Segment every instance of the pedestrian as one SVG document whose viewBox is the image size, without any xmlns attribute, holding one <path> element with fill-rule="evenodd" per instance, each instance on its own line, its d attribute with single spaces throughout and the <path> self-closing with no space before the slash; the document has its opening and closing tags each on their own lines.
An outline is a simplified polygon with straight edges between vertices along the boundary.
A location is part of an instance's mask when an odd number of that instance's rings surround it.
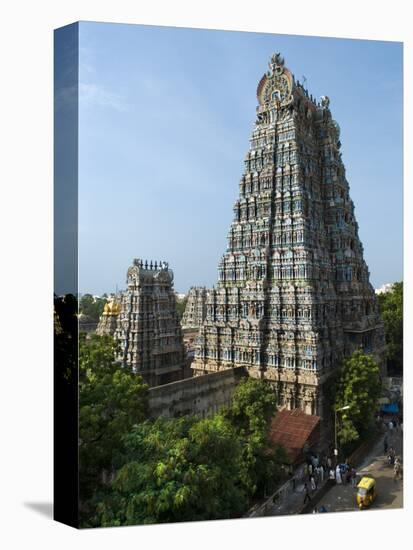
<svg viewBox="0 0 413 550">
<path fill-rule="evenodd" d="M 394 463 L 394 467 L 393 472 L 394 470 L 394 481 L 395 481 L 401 477 L 401 464 L 398 458 L 396 458 Z"/>
<path fill-rule="evenodd" d="M 303 478 L 307 478 L 308 474 L 308 465 L 309 464 L 305 463 L 303 469 Z"/>
<path fill-rule="evenodd" d="M 338 484 L 342 484 L 342 479 L 340 467 L 341 466 L 337 465 L 335 475 L 336 483 Z"/>
<path fill-rule="evenodd" d="M 296 479 L 291 467 L 289 472 L 291 487 L 293 492 L 295 492 L 295 487 Z"/>
<path fill-rule="evenodd" d="M 308 472 L 310 478 L 313 472 L 313 465 L 310 463 L 308 466 Z"/>
<path fill-rule="evenodd" d="M 355 468 L 353 466 L 350 471 L 350 478 L 351 486 L 354 487 L 356 486 L 356 479 L 357 473 Z"/>
<path fill-rule="evenodd" d="M 343 485 L 346 485 L 347 477 L 347 468 L 345 464 L 341 464 L 340 467 L 341 481 Z"/>
<path fill-rule="evenodd" d="M 310 480 L 311 487 L 312 491 L 315 491 L 317 489 L 317 485 L 314 475 L 311 475 Z"/>
<path fill-rule="evenodd" d="M 390 434 L 392 434 L 393 428 L 394 426 L 392 421 L 390 420 L 388 424 L 388 428 L 390 432 Z"/>
<path fill-rule="evenodd" d="M 327 460 L 327 467 L 330 469 L 332 465 L 332 462 L 331 457 L 328 457 Z"/>
<path fill-rule="evenodd" d="M 318 471 L 319 473 L 319 477 L 322 484 L 324 481 L 324 468 L 322 464 L 320 464 Z"/>
<path fill-rule="evenodd" d="M 329 482 L 330 486 L 334 485 L 335 479 L 335 472 L 333 468 L 330 468 L 329 473 Z"/>
<path fill-rule="evenodd" d="M 303 504 L 307 504 L 306 503 L 311 501 L 311 497 L 309 491 L 309 489 L 307 483 L 304 483 L 304 494 L 305 492 L 304 500 Z"/>
</svg>

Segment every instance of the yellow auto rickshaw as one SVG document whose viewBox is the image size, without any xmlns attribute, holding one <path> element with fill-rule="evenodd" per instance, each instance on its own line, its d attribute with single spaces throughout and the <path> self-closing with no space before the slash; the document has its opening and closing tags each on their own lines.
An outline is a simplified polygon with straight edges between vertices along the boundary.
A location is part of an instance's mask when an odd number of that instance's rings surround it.
<svg viewBox="0 0 413 550">
<path fill-rule="evenodd" d="M 371 477 L 366 476 L 362 477 L 357 487 L 356 501 L 359 509 L 368 508 L 376 498 L 376 483 L 375 479 Z"/>
</svg>

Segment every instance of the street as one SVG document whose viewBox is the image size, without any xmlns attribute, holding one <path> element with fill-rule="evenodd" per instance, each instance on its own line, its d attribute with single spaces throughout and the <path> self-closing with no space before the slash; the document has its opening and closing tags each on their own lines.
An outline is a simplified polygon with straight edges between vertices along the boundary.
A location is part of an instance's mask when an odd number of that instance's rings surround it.
<svg viewBox="0 0 413 550">
<path fill-rule="evenodd" d="M 403 480 L 394 481 L 393 476 L 393 467 L 387 464 L 387 458 L 384 454 L 383 441 L 382 437 L 358 470 L 358 475 L 357 482 L 364 475 L 372 475 L 376 480 L 377 499 L 368 509 L 391 509 L 403 507 Z M 317 504 L 317 510 L 323 505 L 328 512 L 351 511 L 359 510 L 356 504 L 356 496 L 357 489 L 349 485 L 335 485 L 328 492 Z M 398 456 L 402 458 L 402 439 L 403 435 L 400 429 L 388 436 L 389 448 L 392 444 Z"/>
</svg>

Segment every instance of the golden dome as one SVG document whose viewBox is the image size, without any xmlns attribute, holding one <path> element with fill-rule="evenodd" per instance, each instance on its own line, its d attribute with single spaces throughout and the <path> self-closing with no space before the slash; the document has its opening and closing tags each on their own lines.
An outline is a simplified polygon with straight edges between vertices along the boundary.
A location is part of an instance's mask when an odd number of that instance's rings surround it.
<svg viewBox="0 0 413 550">
<path fill-rule="evenodd" d="M 114 302 L 112 307 L 112 311 L 114 315 L 116 315 L 120 314 L 121 310 L 121 304 L 116 302 Z"/>
<path fill-rule="evenodd" d="M 112 298 L 104 305 L 103 314 L 107 316 L 111 315 L 116 316 L 120 313 L 121 309 L 121 305 L 118 303 Z"/>
</svg>

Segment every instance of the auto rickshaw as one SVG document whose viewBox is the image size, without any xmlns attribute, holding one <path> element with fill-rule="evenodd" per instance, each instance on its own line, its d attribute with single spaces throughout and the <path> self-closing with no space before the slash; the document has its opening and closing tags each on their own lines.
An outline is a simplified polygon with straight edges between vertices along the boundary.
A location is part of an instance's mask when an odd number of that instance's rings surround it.
<svg viewBox="0 0 413 550">
<path fill-rule="evenodd" d="M 376 498 L 376 483 L 375 479 L 371 477 L 366 476 L 362 477 L 357 487 L 356 501 L 359 509 L 368 508 Z"/>
</svg>

